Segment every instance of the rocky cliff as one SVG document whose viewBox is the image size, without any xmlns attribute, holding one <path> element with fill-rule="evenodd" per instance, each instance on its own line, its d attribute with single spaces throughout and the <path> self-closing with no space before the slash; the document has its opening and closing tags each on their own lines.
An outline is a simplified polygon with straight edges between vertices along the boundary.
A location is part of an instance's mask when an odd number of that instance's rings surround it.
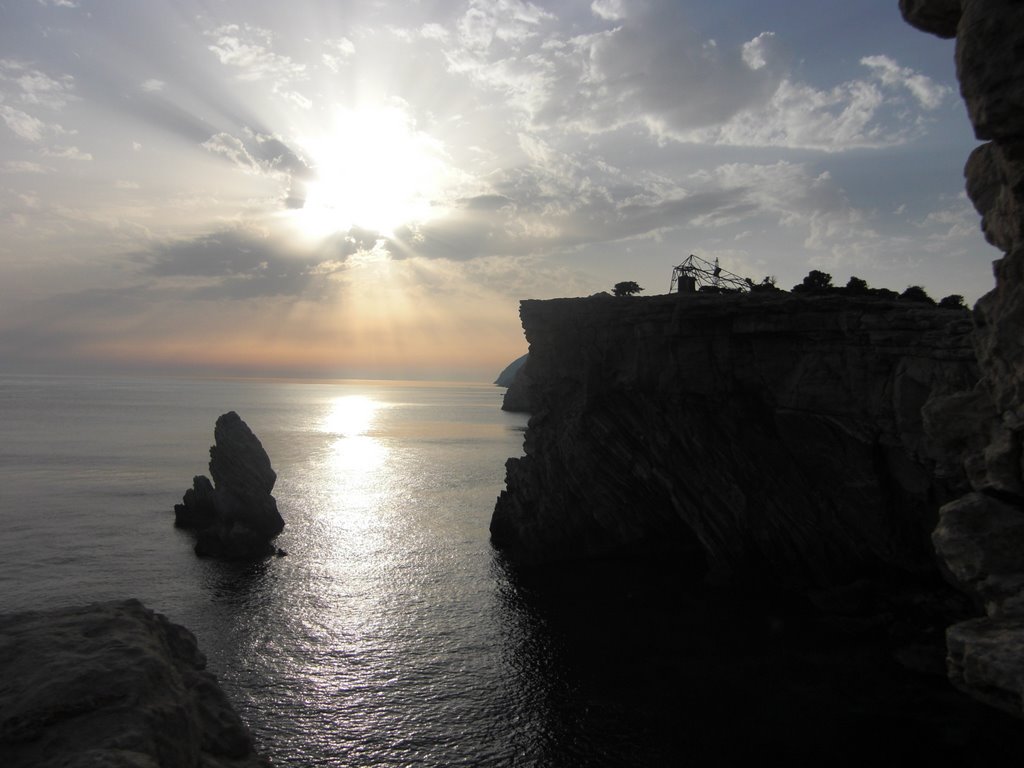
<svg viewBox="0 0 1024 768">
<path fill-rule="evenodd" d="M 74 608 L 0 616 L 0 764 L 8 768 L 47 766 L 76 766 L 190 768 L 253 768 L 270 764 L 255 754 L 251 735 L 210 673 L 191 633 L 133 600 Z"/>
<path fill-rule="evenodd" d="M 680 552 L 696 567 L 716 575 L 751 570 L 783 582 L 824 585 L 882 571 L 935 572 L 934 553 L 929 539 L 939 506 L 965 487 L 957 466 L 936 466 L 922 428 L 921 407 L 931 396 L 970 387 L 978 378 L 969 339 L 971 324 L 968 312 L 871 298 L 801 296 L 781 293 L 730 296 L 678 294 L 664 296 L 523 301 L 520 313 L 530 348 L 532 418 L 526 435 L 525 456 L 507 462 L 507 487 L 498 500 L 491 524 L 492 541 L 514 561 L 536 563 L 656 549 Z"/>
<path fill-rule="evenodd" d="M 955 58 L 961 92 L 977 138 L 987 141 L 971 153 L 965 168 L 967 193 L 981 215 L 985 238 L 1004 253 L 994 264 L 996 287 L 976 304 L 973 340 L 982 377 L 977 387 L 949 398 L 935 398 L 924 409 L 932 439 L 946 449 L 948 460 L 964 466 L 972 491 L 942 507 L 933 539 L 952 579 L 975 597 L 986 615 L 950 628 L 947 638 L 949 674 L 955 684 L 979 699 L 1024 717 L 1024 473 L 1021 448 L 1024 431 L 1024 55 L 1024 4 L 1016 0 L 899 0 L 906 21 L 927 32 L 956 39 Z"/>
</svg>

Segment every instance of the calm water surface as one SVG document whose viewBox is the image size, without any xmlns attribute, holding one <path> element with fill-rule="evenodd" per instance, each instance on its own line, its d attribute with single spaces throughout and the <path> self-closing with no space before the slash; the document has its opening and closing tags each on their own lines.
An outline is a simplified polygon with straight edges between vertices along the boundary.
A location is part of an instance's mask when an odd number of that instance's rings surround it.
<svg viewBox="0 0 1024 768">
<path fill-rule="evenodd" d="M 262 749 L 283 765 L 477 765 L 529 761 L 543 752 L 543 705 L 528 668 L 544 662 L 515 658 L 532 625 L 489 548 L 487 526 L 507 457 L 520 454 L 525 418 L 499 411 L 501 393 L 495 386 L 347 382 L 331 384 L 36 377 L 2 377 L 0 381 L 0 503 L 6 552 L 0 575 L 0 610 L 7 611 L 134 596 L 193 630 L 221 679 L 258 734 Z M 217 415 L 235 409 L 261 439 L 279 476 L 275 492 L 287 528 L 277 541 L 290 555 L 248 567 L 196 559 L 188 536 L 172 528 L 171 510 L 196 474 L 204 473 Z"/>
<path fill-rule="evenodd" d="M 499 411 L 501 390 L 492 386 L 369 382 L 301 383 L 0 376 L 0 509 L 4 554 L 0 570 L 0 612 L 134 596 L 192 630 L 232 699 L 256 733 L 259 749 L 281 766 L 566 766 L 759 765 L 782 757 L 796 764 L 905 764 L 1017 765 L 1024 741 L 1017 721 L 1006 721 L 952 691 L 941 674 L 921 681 L 860 636 L 831 635 L 749 600 L 687 587 L 675 563 L 610 564 L 548 573 L 540 585 L 513 577 L 488 546 L 488 523 L 508 456 L 520 455 L 526 418 Z M 172 506 L 206 467 L 215 419 L 235 409 L 263 441 L 279 477 L 274 491 L 287 526 L 277 541 L 290 555 L 250 566 L 197 559 L 189 536 L 173 528 Z"/>
</svg>

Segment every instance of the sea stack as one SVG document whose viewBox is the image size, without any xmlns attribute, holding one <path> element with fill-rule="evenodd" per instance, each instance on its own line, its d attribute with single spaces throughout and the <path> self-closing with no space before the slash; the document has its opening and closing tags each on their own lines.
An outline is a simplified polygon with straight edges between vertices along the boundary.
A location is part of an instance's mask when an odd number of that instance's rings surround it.
<svg viewBox="0 0 1024 768">
<path fill-rule="evenodd" d="M 263 557 L 276 552 L 270 541 L 283 530 L 284 523 L 271 492 L 276 481 L 276 474 L 261 443 L 237 413 L 231 411 L 217 418 L 214 431 L 215 443 L 211 448 L 209 468 L 213 481 L 204 476 L 195 476 L 192 487 L 184 495 L 183 502 L 175 506 L 175 525 L 196 531 L 197 539 L 195 550 L 198 555 L 219 557 L 227 559 L 247 559 Z"/>
</svg>

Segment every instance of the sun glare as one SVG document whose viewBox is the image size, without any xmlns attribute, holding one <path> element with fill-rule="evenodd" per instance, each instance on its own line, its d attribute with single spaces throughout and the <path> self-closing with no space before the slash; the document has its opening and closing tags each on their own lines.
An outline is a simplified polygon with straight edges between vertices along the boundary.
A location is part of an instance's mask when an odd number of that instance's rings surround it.
<svg viewBox="0 0 1024 768">
<path fill-rule="evenodd" d="M 411 117 L 397 106 L 338 109 L 329 133 L 301 142 L 316 175 L 307 186 L 305 206 L 294 213 L 298 226 L 308 236 L 321 237 L 359 227 L 387 236 L 400 226 L 430 219 L 432 204 L 440 190 L 445 170 L 443 150 L 439 141 L 417 130 Z"/>
<path fill-rule="evenodd" d="M 378 404 L 368 397 L 357 395 L 338 397 L 331 403 L 331 407 L 322 424 L 322 431 L 348 437 L 353 437 L 365 434 L 373 424 Z"/>
</svg>

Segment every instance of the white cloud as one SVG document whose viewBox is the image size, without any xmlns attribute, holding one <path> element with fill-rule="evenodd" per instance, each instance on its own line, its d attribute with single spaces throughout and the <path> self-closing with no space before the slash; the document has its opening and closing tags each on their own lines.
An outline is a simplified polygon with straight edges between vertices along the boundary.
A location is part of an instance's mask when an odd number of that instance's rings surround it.
<svg viewBox="0 0 1024 768">
<path fill-rule="evenodd" d="M 763 32 L 751 40 L 743 44 L 742 49 L 742 57 L 744 62 L 753 70 L 760 70 L 768 64 L 769 49 L 775 37 L 774 32 Z"/>
<path fill-rule="evenodd" d="M 908 67 L 902 67 L 890 57 L 882 55 L 863 57 L 859 63 L 870 68 L 883 85 L 891 88 L 896 87 L 903 87 L 912 94 L 922 108 L 929 110 L 937 108 L 952 92 L 950 88 L 938 83 Z"/>
<path fill-rule="evenodd" d="M 356 51 L 354 43 L 349 39 L 344 37 L 334 39 L 325 41 L 324 45 L 328 49 L 322 55 L 322 62 L 333 72 L 338 73 L 344 64 L 350 60 L 354 56 Z"/>
<path fill-rule="evenodd" d="M 429 23 L 422 26 L 419 31 L 419 35 L 424 39 L 443 41 L 448 40 L 450 36 L 448 30 L 440 24 L 434 23 Z"/>
<path fill-rule="evenodd" d="M 215 53 L 222 64 L 240 69 L 239 78 L 243 80 L 289 80 L 305 76 L 305 68 L 303 64 L 292 61 L 290 57 L 278 54 L 271 50 L 273 36 L 271 32 L 261 28 L 233 24 L 220 27 L 207 34 L 217 40 L 207 48 Z"/>
<path fill-rule="evenodd" d="M 590 6 L 593 13 L 597 16 L 605 20 L 613 21 L 622 19 L 626 16 L 624 2 L 623 0 L 594 0 Z"/>
<path fill-rule="evenodd" d="M 65 75 L 58 78 L 54 78 L 22 62 L 11 59 L 0 59 L 0 82 L 3 92 L 11 99 L 26 105 L 39 106 L 55 110 L 63 108 L 67 103 L 75 98 L 72 93 L 74 86 L 74 80 L 71 76 Z"/>
<path fill-rule="evenodd" d="M 0 104 L 0 117 L 11 131 L 23 139 L 33 142 L 38 142 L 42 140 L 46 125 L 38 119 L 22 111 L 4 104 Z"/>
<path fill-rule="evenodd" d="M 222 64 L 238 69 L 238 80 L 249 82 L 268 82 L 271 87 L 271 92 L 304 109 L 308 109 L 312 102 L 293 88 L 295 84 L 308 78 L 305 64 L 295 61 L 289 56 L 277 53 L 272 49 L 273 35 L 269 30 L 248 25 L 229 24 L 216 28 L 206 34 L 216 41 L 207 48 L 216 55 Z"/>
<path fill-rule="evenodd" d="M 155 78 L 151 78 L 142 82 L 140 86 L 143 91 L 151 93 L 162 91 L 167 84 L 163 81 Z"/>
<path fill-rule="evenodd" d="M 260 172 L 260 167 L 239 138 L 223 132 L 215 135 L 200 145 L 212 153 L 224 156 L 233 164 L 246 173 L 255 174 Z"/>
<path fill-rule="evenodd" d="M 30 161 L 8 161 L 3 164 L 3 172 L 10 174 L 43 174 L 51 172 L 52 169 Z"/>
<path fill-rule="evenodd" d="M 79 3 L 74 0 L 36 0 L 37 3 L 44 6 L 48 6 L 68 8 L 77 8 Z"/>
<path fill-rule="evenodd" d="M 671 125 L 658 125 L 656 129 L 668 136 L 682 141 L 735 146 L 803 148 L 831 152 L 899 145 L 920 134 L 923 125 L 919 115 L 915 120 L 913 105 L 902 94 L 908 91 L 920 107 L 927 110 L 936 108 L 948 94 L 950 89 L 906 68 L 900 67 L 886 57 L 870 57 L 861 61 L 870 71 L 871 77 L 850 80 L 829 89 L 820 89 L 788 79 L 783 80 L 766 105 L 742 110 L 723 124 L 696 130 L 673 132 Z"/>
<path fill-rule="evenodd" d="M 89 153 L 81 150 L 75 146 L 56 146 L 41 149 L 43 155 L 49 157 L 74 160 L 79 161 L 89 161 L 93 160 L 93 156 Z"/>
<path fill-rule="evenodd" d="M 469 7 L 458 23 L 460 40 L 469 48 L 475 50 L 487 49 L 495 40 L 515 45 L 538 34 L 538 27 L 543 21 L 554 19 L 554 15 L 531 3 L 520 0 L 470 0 Z"/>
</svg>

